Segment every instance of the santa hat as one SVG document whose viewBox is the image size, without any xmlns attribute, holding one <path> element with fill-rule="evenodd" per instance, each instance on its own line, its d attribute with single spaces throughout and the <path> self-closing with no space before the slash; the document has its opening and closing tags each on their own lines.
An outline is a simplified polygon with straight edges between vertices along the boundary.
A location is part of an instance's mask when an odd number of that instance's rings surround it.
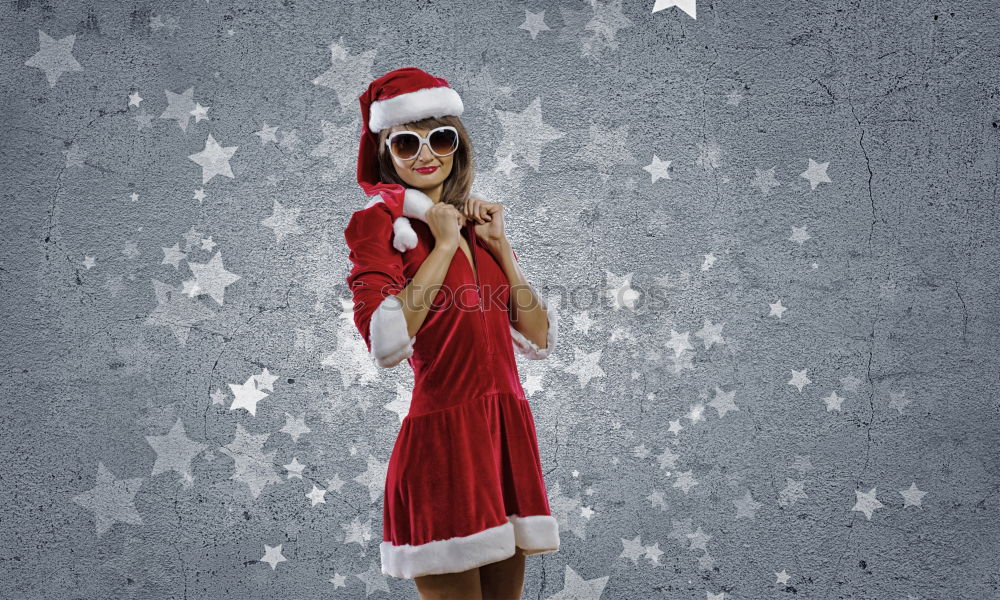
<svg viewBox="0 0 1000 600">
<path fill-rule="evenodd" d="M 362 118 L 362 130 L 358 156 L 357 175 L 358 182 L 368 196 L 375 196 L 366 207 L 384 201 L 394 218 L 394 234 L 393 245 L 401 252 L 416 247 L 417 237 L 407 217 L 423 219 L 425 212 L 434 202 L 419 190 L 380 181 L 378 165 L 378 133 L 384 129 L 430 117 L 461 116 L 464 108 L 460 95 L 443 79 L 435 77 L 416 67 L 405 67 L 390 72 L 374 80 L 359 98 Z"/>
</svg>

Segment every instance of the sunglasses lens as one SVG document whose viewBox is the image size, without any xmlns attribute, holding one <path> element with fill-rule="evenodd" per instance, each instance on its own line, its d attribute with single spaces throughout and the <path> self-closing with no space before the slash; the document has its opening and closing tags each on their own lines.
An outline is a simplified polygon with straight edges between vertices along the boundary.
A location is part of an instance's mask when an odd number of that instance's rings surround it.
<svg viewBox="0 0 1000 600">
<path fill-rule="evenodd" d="M 391 150 L 396 156 L 402 159 L 406 159 L 411 158 L 417 154 L 420 146 L 420 140 L 416 134 L 410 133 L 399 133 L 393 138 L 391 144 Z"/>
<path fill-rule="evenodd" d="M 458 144 L 458 137 L 456 132 L 449 129 L 440 129 L 432 133 L 429 140 L 432 151 L 437 154 L 442 155 L 446 155 L 456 151 Z"/>
</svg>

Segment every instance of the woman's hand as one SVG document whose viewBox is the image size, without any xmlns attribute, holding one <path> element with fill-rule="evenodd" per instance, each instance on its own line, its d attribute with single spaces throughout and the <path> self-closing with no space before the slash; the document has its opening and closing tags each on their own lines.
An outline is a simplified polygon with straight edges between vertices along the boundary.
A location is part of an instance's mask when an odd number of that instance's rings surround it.
<svg viewBox="0 0 1000 600">
<path fill-rule="evenodd" d="M 490 246 L 497 246 L 507 242 L 504 229 L 503 206 L 498 203 L 489 202 L 475 196 L 470 195 L 462 212 L 467 218 L 476 222 L 475 231 L 478 237 Z"/>
<path fill-rule="evenodd" d="M 465 216 L 456 208 L 449 203 L 437 202 L 428 209 L 426 215 L 426 221 L 435 239 L 435 246 L 446 246 L 453 249 L 458 249 L 461 237 L 461 228 L 466 220 Z"/>
</svg>

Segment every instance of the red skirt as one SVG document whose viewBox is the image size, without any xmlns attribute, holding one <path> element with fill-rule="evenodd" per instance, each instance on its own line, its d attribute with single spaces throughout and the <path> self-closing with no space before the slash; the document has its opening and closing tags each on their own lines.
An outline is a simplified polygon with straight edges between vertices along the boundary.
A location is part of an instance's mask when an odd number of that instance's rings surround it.
<svg viewBox="0 0 1000 600">
<path fill-rule="evenodd" d="M 390 456 L 384 493 L 383 540 L 380 546 L 382 574 L 409 579 L 424 575 L 459 572 L 511 557 L 518 546 L 527 554 L 553 553 L 559 549 L 558 522 L 551 515 L 543 478 L 533 418 L 528 401 L 523 395 L 497 391 L 439 410 L 405 417 Z"/>
</svg>

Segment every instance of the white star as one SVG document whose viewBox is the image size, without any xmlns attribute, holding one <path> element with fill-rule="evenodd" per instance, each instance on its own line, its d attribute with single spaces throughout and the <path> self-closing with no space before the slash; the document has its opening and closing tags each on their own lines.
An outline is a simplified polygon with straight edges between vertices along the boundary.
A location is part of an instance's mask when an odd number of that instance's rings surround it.
<svg viewBox="0 0 1000 600">
<path fill-rule="evenodd" d="M 773 303 L 769 303 L 770 311 L 769 316 L 774 315 L 780 319 L 787 308 L 782 306 L 780 298 L 777 302 Z"/>
<path fill-rule="evenodd" d="M 830 162 L 820 163 L 816 163 L 812 158 L 808 158 L 808 169 L 799 175 L 809 181 L 811 186 L 811 190 L 815 190 L 820 182 L 832 182 L 826 172 Z"/>
<path fill-rule="evenodd" d="M 210 120 L 207 116 L 207 112 L 210 107 L 203 107 L 200 103 L 196 103 L 195 108 L 190 111 L 190 114 L 195 117 L 196 123 L 202 120 Z"/>
<path fill-rule="evenodd" d="M 808 369 L 804 369 L 800 371 L 791 370 L 792 375 L 790 380 L 787 383 L 796 387 L 800 393 L 803 387 L 811 383 L 811 381 L 806 374 Z"/>
<path fill-rule="evenodd" d="M 856 511 L 863 512 L 870 521 L 874 511 L 885 506 L 876 498 L 876 489 L 874 486 L 870 491 L 866 493 L 859 490 L 855 490 L 856 498 L 856 503 L 851 510 Z"/>
<path fill-rule="evenodd" d="M 602 354 L 602 350 L 598 350 L 590 353 L 584 351 L 574 346 L 574 359 L 572 363 L 564 369 L 566 373 L 577 375 L 579 384 L 581 388 L 585 387 L 592 378 L 599 377 L 603 377 L 605 373 L 598 364 Z"/>
<path fill-rule="evenodd" d="M 606 291 L 607 296 L 612 300 L 612 305 L 617 311 L 623 307 L 627 307 L 633 311 L 635 308 L 635 301 L 642 295 L 631 287 L 631 282 L 632 272 L 628 273 L 622 277 L 619 277 L 610 271 L 606 271 L 606 277 L 609 281 Z"/>
<path fill-rule="evenodd" d="M 282 543 L 275 547 L 272 547 L 265 544 L 265 554 L 259 561 L 269 563 L 273 571 L 278 563 L 288 561 L 282 554 Z"/>
<path fill-rule="evenodd" d="M 143 99 L 136 90 L 129 95 L 129 106 L 139 106 Z"/>
<path fill-rule="evenodd" d="M 651 182 L 654 183 L 660 178 L 670 180 L 669 169 L 672 160 L 661 161 L 654 153 L 651 165 L 643 166 L 643 169 L 651 174 Z"/>
<path fill-rule="evenodd" d="M 255 379 L 251 374 L 244 384 L 228 384 L 234 396 L 234 401 L 228 410 L 234 410 L 238 408 L 242 408 L 250 412 L 251 415 L 256 416 L 257 403 L 269 395 L 259 390 L 256 386 Z"/>
<path fill-rule="evenodd" d="M 808 228 L 805 226 L 800 227 L 792 226 L 792 235 L 788 239 L 795 242 L 799 243 L 800 245 L 811 237 L 806 230 Z"/>
<path fill-rule="evenodd" d="M 312 503 L 311 506 L 314 506 L 320 503 L 326 503 L 325 498 L 325 493 L 327 493 L 327 490 L 320 488 L 313 484 L 312 488 L 310 492 L 306 494 L 306 497 L 310 499 Z"/>
<path fill-rule="evenodd" d="M 651 12 L 654 13 L 675 6 L 684 12 L 693 19 L 696 19 L 696 0 L 656 0 L 653 8 Z"/>
<path fill-rule="evenodd" d="M 830 395 L 823 399 L 826 406 L 826 409 L 829 413 L 835 410 L 839 411 L 842 410 L 841 407 L 844 398 L 837 395 L 836 390 L 831 391 Z"/>
<path fill-rule="evenodd" d="M 202 151 L 188 156 L 188 158 L 203 167 L 202 178 L 202 184 L 206 183 L 218 174 L 231 178 L 235 178 L 228 160 L 236 153 L 238 146 L 224 147 L 217 143 L 213 136 L 209 133 Z"/>
<path fill-rule="evenodd" d="M 192 296 L 208 293 L 218 304 L 223 305 L 225 288 L 241 278 L 240 276 L 225 270 L 220 253 L 216 252 L 207 263 L 194 263 L 189 261 L 188 265 L 195 277 L 193 290 L 188 296 Z"/>
<path fill-rule="evenodd" d="M 288 472 L 287 479 L 297 478 L 301 480 L 305 465 L 299 462 L 295 456 L 292 461 L 293 462 L 283 465 Z"/>
</svg>

